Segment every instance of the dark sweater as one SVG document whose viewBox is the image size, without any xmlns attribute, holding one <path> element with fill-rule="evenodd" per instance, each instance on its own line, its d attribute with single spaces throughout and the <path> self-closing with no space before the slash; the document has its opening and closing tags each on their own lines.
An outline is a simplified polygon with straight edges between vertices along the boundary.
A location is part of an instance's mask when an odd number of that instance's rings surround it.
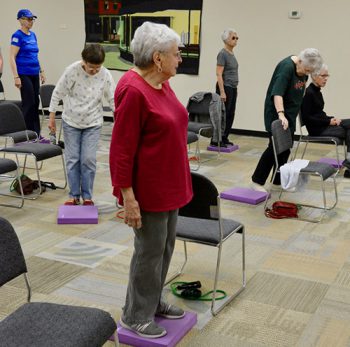
<svg viewBox="0 0 350 347">
<path fill-rule="evenodd" d="M 301 116 L 309 134 L 309 135 L 316 136 L 320 135 L 330 124 L 330 121 L 333 117 L 327 115 L 324 111 L 324 101 L 323 96 L 321 92 L 321 88 L 317 86 L 312 82 L 307 88 L 305 93 L 301 107 Z"/>
</svg>

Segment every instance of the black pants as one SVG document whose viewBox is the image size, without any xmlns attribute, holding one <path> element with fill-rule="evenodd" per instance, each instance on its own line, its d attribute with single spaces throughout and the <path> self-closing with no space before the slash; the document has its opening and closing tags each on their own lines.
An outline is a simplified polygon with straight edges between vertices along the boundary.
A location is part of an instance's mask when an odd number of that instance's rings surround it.
<svg viewBox="0 0 350 347">
<path fill-rule="evenodd" d="M 343 119 L 339 126 L 329 126 L 319 135 L 322 136 L 332 136 L 337 137 L 341 139 L 344 139 L 347 147 L 347 151 L 349 154 L 350 150 L 350 119 Z"/>
<path fill-rule="evenodd" d="M 275 169 L 275 162 L 272 142 L 271 138 L 271 134 L 269 132 L 269 143 L 267 149 L 263 153 L 254 172 L 252 176 L 252 181 L 258 184 L 263 185 L 265 184 L 268 177 L 272 169 L 276 170 Z M 290 150 L 286 150 L 288 151 L 283 152 L 278 155 L 278 161 L 279 167 L 287 163 L 290 154 Z M 280 176 L 281 175 L 277 174 L 273 183 L 280 185 Z"/>
<path fill-rule="evenodd" d="M 39 79 L 39 75 L 19 75 L 22 85 L 20 89 L 22 102 L 22 110 L 27 129 L 34 131 L 40 136 L 40 130 L 39 107 L 39 90 L 40 84 Z"/>
<path fill-rule="evenodd" d="M 236 105 L 237 95 L 237 88 L 230 87 L 226 86 L 224 86 L 224 88 L 226 96 L 225 106 L 226 112 L 226 118 L 225 131 L 223 135 L 223 139 L 227 140 L 234 121 Z M 216 93 L 220 95 L 220 91 L 217 83 L 216 85 Z"/>
</svg>

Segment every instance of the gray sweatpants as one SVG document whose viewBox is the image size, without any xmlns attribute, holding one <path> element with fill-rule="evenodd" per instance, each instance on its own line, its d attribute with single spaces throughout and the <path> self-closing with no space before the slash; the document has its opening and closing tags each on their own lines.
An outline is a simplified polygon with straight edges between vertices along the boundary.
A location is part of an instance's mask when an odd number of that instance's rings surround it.
<svg viewBox="0 0 350 347">
<path fill-rule="evenodd" d="M 163 212 L 147 212 L 141 211 L 142 225 L 140 229 L 134 229 L 134 252 L 130 263 L 129 278 L 125 305 L 123 309 L 123 321 L 128 324 L 143 323 L 153 319 L 161 299 L 161 295 L 174 248 L 176 235 L 176 226 L 178 210 Z"/>
</svg>

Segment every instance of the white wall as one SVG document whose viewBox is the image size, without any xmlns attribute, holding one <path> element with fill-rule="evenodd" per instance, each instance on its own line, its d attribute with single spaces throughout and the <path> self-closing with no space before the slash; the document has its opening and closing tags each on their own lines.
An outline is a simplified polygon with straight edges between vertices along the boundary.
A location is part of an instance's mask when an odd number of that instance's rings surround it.
<svg viewBox="0 0 350 347">
<path fill-rule="evenodd" d="M 287 55 L 294 54 L 307 47 L 315 47 L 319 49 L 330 69 L 331 78 L 327 87 L 324 91 L 327 112 L 341 116 L 348 116 L 349 107 L 347 101 L 349 90 L 350 73 L 348 67 L 350 53 L 348 16 L 350 8 L 350 2 L 346 0 L 235 0 L 203 0 L 200 72 L 198 76 L 178 75 L 170 81 L 180 100 L 186 105 L 189 95 L 201 90 L 214 91 L 216 56 L 222 45 L 220 38 L 221 31 L 226 27 L 232 27 L 236 29 L 240 38 L 235 52 L 240 65 L 240 81 L 236 115 L 235 128 L 253 130 L 264 130 L 263 121 L 263 103 L 268 83 L 276 63 Z M 18 9 L 29 7 L 38 17 L 33 29 L 38 36 L 41 62 L 46 72 L 48 83 L 56 83 L 64 68 L 72 62 L 79 59 L 85 38 L 84 15 L 83 0 L 33 0 L 29 1 L 15 0 L 0 0 L 1 17 L 0 32 L 0 43 L 5 62 L 3 81 L 8 98 L 19 98 L 19 92 L 13 87 L 13 80 L 8 61 L 10 36 L 18 27 L 16 16 Z M 301 20 L 287 19 L 290 10 L 298 10 L 302 12 Z M 117 81 L 123 73 L 113 70 L 113 76 Z"/>
</svg>

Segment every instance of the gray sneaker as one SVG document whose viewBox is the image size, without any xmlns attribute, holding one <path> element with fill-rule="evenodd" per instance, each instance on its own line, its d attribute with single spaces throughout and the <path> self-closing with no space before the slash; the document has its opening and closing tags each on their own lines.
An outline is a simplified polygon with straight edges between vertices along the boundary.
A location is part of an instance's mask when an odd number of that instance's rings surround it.
<svg viewBox="0 0 350 347">
<path fill-rule="evenodd" d="M 180 308 L 173 305 L 168 304 L 161 302 L 159 306 L 158 307 L 156 314 L 157 316 L 161 316 L 168 319 L 179 319 L 185 316 L 185 311 Z"/>
<path fill-rule="evenodd" d="M 121 317 L 120 322 L 120 324 L 122 327 L 131 331 L 142 337 L 147 338 L 158 338 L 163 336 L 167 334 L 167 333 L 164 327 L 159 326 L 152 320 L 148 322 L 144 323 L 126 324 Z"/>
</svg>

